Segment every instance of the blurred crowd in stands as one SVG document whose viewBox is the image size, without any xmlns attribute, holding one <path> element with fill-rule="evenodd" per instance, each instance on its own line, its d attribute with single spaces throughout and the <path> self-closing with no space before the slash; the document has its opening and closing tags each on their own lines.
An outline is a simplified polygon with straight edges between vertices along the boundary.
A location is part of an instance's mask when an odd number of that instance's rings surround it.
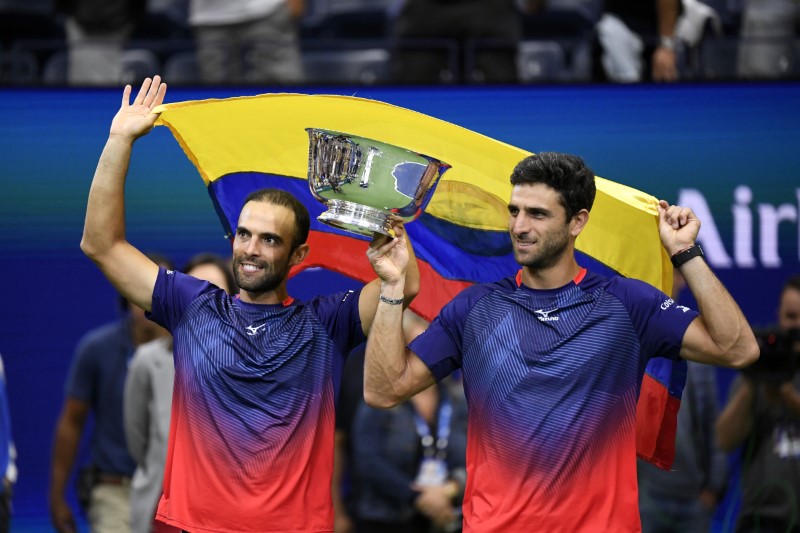
<svg viewBox="0 0 800 533">
<path fill-rule="evenodd" d="M 415 0 L 0 0 L 0 85 L 97 85 L 120 86 L 160 72 L 171 85 L 234 84 L 418 84 L 559 83 L 758 79 L 800 79 L 800 3 L 796 0 Z"/>
</svg>

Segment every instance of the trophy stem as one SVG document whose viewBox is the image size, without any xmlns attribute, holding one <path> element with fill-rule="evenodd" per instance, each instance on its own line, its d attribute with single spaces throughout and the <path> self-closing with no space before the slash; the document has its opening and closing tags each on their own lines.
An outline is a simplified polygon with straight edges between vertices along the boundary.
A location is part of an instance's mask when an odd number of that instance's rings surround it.
<svg viewBox="0 0 800 533">
<path fill-rule="evenodd" d="M 330 199 L 326 204 L 328 209 L 318 217 L 319 221 L 346 231 L 353 232 L 370 237 L 376 232 L 394 237 L 394 233 L 391 229 L 388 220 L 388 214 L 381 210 L 349 201 L 337 199 Z"/>
</svg>

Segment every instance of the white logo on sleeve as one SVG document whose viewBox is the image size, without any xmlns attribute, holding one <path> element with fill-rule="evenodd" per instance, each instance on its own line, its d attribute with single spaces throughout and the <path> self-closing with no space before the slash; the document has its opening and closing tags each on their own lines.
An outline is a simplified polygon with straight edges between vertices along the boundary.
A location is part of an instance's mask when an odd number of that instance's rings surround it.
<svg viewBox="0 0 800 533">
<path fill-rule="evenodd" d="M 661 307 L 662 310 L 666 310 L 667 309 L 674 303 L 675 303 L 673 299 L 671 298 L 669 298 L 663 302 L 660 307 Z"/>
<path fill-rule="evenodd" d="M 687 307 L 682 305 L 678 305 L 677 307 L 676 305 L 676 310 L 680 310 L 684 313 L 685 313 L 691 310 Z"/>
<path fill-rule="evenodd" d="M 252 336 L 253 336 L 263 331 L 266 325 L 267 324 L 261 324 L 263 325 L 255 326 L 251 325 L 246 327 L 247 331 L 247 335 Z"/>
<path fill-rule="evenodd" d="M 555 308 L 551 310 L 538 309 L 533 311 L 537 314 L 537 319 L 542 322 L 558 321 L 560 317 L 556 316 L 548 316 L 552 313 L 558 310 L 558 308 Z"/>
</svg>

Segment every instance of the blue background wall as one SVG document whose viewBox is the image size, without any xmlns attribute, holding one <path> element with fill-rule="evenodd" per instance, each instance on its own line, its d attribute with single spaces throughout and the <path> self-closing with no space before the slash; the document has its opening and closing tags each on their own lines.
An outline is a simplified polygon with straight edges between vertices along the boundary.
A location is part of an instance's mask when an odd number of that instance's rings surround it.
<svg viewBox="0 0 800 533">
<path fill-rule="evenodd" d="M 714 268 L 755 326 L 773 322 L 780 284 L 792 273 L 799 272 L 798 255 L 800 195 L 800 84 L 739 85 L 603 86 L 409 89 L 377 88 L 298 89 L 294 92 L 338 93 L 377 99 L 438 117 L 530 151 L 563 151 L 581 154 L 597 174 L 670 200 L 699 197 L 708 205 L 713 222 L 705 218 L 701 240 L 717 236 L 732 264 Z M 116 317 L 115 293 L 79 248 L 87 191 L 112 118 L 118 107 L 122 90 L 0 90 L 0 273 L 5 284 L 0 312 L 0 350 L 5 360 L 13 423 L 19 454 L 20 478 L 16 494 L 17 531 L 42 529 L 47 522 L 46 491 L 53 426 L 61 406 L 64 380 L 76 343 L 86 330 Z M 230 252 L 201 179 L 166 128 L 158 128 L 136 145 L 128 181 L 127 214 L 129 240 L 143 250 L 165 252 L 179 264 L 198 251 Z M 307 272 L 289 288 L 298 297 L 354 285 L 350 280 L 324 272 Z M 249 89 L 169 90 L 168 101 L 225 97 L 266 92 Z M 782 204 L 786 220 L 779 224 L 775 239 L 761 238 L 761 215 Z M 738 229 L 734 231 L 735 190 L 744 185 L 752 192 L 750 201 L 741 204 Z M 780 264 L 765 265 L 760 250 L 762 239 L 775 243 Z M 734 258 L 734 239 L 741 241 L 740 255 L 751 249 L 755 264 L 748 266 Z M 753 233 L 753 245 L 748 244 L 746 227 Z M 724 387 L 730 374 L 722 373 Z"/>
</svg>

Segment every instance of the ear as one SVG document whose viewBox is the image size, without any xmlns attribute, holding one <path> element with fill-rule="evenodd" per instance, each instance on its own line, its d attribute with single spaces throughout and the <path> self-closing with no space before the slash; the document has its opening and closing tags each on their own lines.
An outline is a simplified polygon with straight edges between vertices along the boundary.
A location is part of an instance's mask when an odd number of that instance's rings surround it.
<svg viewBox="0 0 800 533">
<path fill-rule="evenodd" d="M 577 237 L 582 231 L 588 222 L 589 218 L 589 211 L 585 209 L 581 209 L 578 213 L 574 215 L 570 222 L 570 233 L 573 237 Z"/>
<path fill-rule="evenodd" d="M 292 253 L 290 260 L 290 266 L 294 266 L 300 264 L 305 258 L 308 254 L 310 249 L 308 244 L 304 243 L 296 248 Z"/>
</svg>

